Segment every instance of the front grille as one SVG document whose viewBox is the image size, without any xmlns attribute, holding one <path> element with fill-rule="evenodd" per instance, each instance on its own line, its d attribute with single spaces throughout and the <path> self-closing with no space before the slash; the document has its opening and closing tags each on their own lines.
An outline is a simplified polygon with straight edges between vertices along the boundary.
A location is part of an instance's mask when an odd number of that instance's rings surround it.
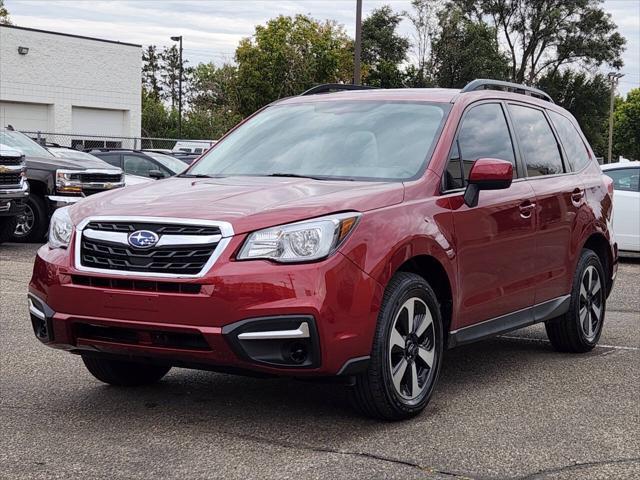
<svg viewBox="0 0 640 480">
<path fill-rule="evenodd" d="M 211 350 L 211 348 L 201 333 L 192 333 L 167 331 L 145 330 L 80 323 L 76 323 L 73 327 L 75 337 L 78 338 L 119 343 L 191 350 Z"/>
<path fill-rule="evenodd" d="M 200 274 L 218 246 L 219 240 L 204 244 L 197 243 L 197 239 L 202 239 L 202 235 L 220 235 L 220 228 L 213 226 L 207 226 L 137 222 L 91 221 L 84 230 L 104 231 L 121 236 L 122 240 L 90 238 L 83 234 L 80 244 L 81 266 L 106 270 L 174 275 L 195 275 Z M 149 248 L 137 248 L 125 243 L 128 234 L 137 230 L 149 230 L 155 232 L 161 239 L 165 236 L 180 235 L 180 244 L 156 246 Z M 194 243 L 189 243 L 189 237 L 193 238 Z M 155 288 L 169 288 L 159 285 Z"/>
<path fill-rule="evenodd" d="M 77 179 L 72 175 L 73 180 L 79 180 L 85 183 L 120 183 L 122 178 L 121 174 L 113 174 L 91 173 L 80 173 L 75 175 L 79 177 Z"/>
<path fill-rule="evenodd" d="M 215 250 L 216 244 L 207 246 L 187 246 L 181 247 L 173 246 L 153 248 L 149 250 L 140 250 L 114 243 L 83 238 L 81 248 L 82 263 L 87 267 L 138 272 L 153 272 L 183 274 L 196 274 L 200 272 Z"/>
<path fill-rule="evenodd" d="M 19 185 L 21 180 L 21 173 L 2 173 L 4 174 L 0 174 L 0 185 Z"/>
<path fill-rule="evenodd" d="M 201 292 L 201 284 L 173 282 L 162 282 L 143 280 L 135 280 L 77 275 L 72 275 L 72 282 L 77 285 L 87 286 L 96 288 L 111 289 L 167 293 L 192 294 L 197 294 Z"/>
<path fill-rule="evenodd" d="M 155 224 L 151 223 L 133 222 L 117 222 L 95 221 L 90 223 L 84 228 L 96 230 L 115 232 L 133 232 L 137 230 L 149 230 L 153 231 L 159 235 L 165 234 L 180 235 L 217 235 L 221 234 L 220 228 L 216 226 L 182 225 Z"/>
<path fill-rule="evenodd" d="M 23 159 L 22 157 L 14 157 L 0 156 L 0 165 L 12 166 L 19 165 L 22 163 Z"/>
</svg>

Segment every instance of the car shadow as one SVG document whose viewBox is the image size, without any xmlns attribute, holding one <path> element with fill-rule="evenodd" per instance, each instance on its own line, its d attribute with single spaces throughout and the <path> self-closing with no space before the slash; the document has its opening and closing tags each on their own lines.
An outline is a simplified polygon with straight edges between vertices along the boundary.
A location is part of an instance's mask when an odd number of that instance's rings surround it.
<svg viewBox="0 0 640 480">
<path fill-rule="evenodd" d="M 203 424 L 227 431 L 236 431 L 237 427 L 251 425 L 250 435 L 280 436 L 286 442 L 290 432 L 313 428 L 313 443 L 333 440 L 347 422 L 357 437 L 371 429 L 379 430 L 381 423 L 361 416 L 352 409 L 348 401 L 347 386 L 282 378 L 268 379 L 244 377 L 183 369 L 175 369 L 156 385 L 133 388 L 122 388 L 102 385 L 86 374 L 87 387 L 58 400 L 74 402 L 81 397 L 81 405 L 55 405 L 60 409 L 73 408 L 76 416 L 84 411 L 92 416 L 96 409 L 110 411 L 120 420 L 158 426 L 158 422 L 179 420 L 187 424 Z M 499 379 L 520 374 L 519 370 L 530 371 L 535 361 L 542 365 L 546 356 L 560 357 L 549 345 L 541 342 L 495 339 L 446 351 L 435 398 L 426 410 L 441 415 L 453 415 L 457 411 L 456 396 L 467 397 L 474 388 L 493 385 L 500 390 Z M 393 423 L 382 423 L 389 428 L 395 428 Z M 430 418 L 428 414 L 418 418 Z"/>
</svg>

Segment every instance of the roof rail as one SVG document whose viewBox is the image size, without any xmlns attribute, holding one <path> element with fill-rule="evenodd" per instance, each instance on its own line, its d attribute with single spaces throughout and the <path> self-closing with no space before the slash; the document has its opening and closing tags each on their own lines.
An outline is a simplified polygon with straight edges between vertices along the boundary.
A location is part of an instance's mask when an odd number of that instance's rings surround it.
<svg viewBox="0 0 640 480">
<path fill-rule="evenodd" d="M 356 90 L 363 90 L 374 89 L 378 87 L 360 85 L 348 84 L 329 83 L 327 84 L 323 84 L 317 85 L 307 90 L 300 94 L 300 96 L 312 95 L 316 94 L 327 93 L 335 91 Z"/>
<path fill-rule="evenodd" d="M 463 93 L 479 90 L 501 90 L 521 94 L 538 98 L 554 103 L 553 98 L 545 92 L 536 88 L 520 84 L 498 80 L 486 79 L 476 79 L 467 84 L 460 92 Z"/>
</svg>

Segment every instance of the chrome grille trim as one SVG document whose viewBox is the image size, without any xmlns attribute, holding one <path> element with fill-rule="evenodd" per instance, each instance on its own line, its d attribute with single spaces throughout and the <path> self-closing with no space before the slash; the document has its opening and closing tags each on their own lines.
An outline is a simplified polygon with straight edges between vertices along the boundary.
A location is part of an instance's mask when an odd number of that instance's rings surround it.
<svg viewBox="0 0 640 480">
<path fill-rule="evenodd" d="M 208 236 L 198 235 L 179 235 L 163 234 L 155 246 L 159 247 L 166 246 L 203 245 L 214 243 L 218 243 L 222 239 L 222 235 L 212 235 Z M 87 238 L 106 241 L 128 245 L 128 240 L 129 234 L 122 232 L 115 232 L 95 230 L 88 228 L 83 231 L 83 235 Z"/>
<path fill-rule="evenodd" d="M 76 271 L 135 277 L 162 278 L 200 278 L 207 274 L 229 244 L 234 233 L 231 224 L 227 222 L 198 219 L 188 219 L 169 217 L 128 216 L 93 216 L 85 219 L 75 227 L 74 240 L 74 264 Z M 194 235 L 162 235 L 168 237 L 176 237 L 165 241 L 164 246 L 192 245 L 197 246 L 203 244 L 203 239 L 212 243 L 219 240 L 210 258 L 197 274 L 180 274 L 153 272 L 142 272 L 126 270 L 105 269 L 83 266 L 81 261 L 82 237 L 87 233 L 86 237 L 111 241 L 117 237 L 116 243 L 127 243 L 128 234 L 124 232 L 110 232 L 85 229 L 90 222 L 102 222 L 121 222 L 144 223 L 199 226 L 198 225 L 213 226 L 219 228 L 221 235 L 202 236 Z M 180 241 L 185 243 L 172 243 Z M 101 238 L 95 238 L 97 234 Z"/>
</svg>

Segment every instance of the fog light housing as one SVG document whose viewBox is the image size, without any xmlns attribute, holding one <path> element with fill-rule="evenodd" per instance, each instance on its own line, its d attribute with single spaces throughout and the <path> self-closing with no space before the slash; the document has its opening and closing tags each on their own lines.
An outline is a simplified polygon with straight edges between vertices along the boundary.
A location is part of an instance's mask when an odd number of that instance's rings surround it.
<svg viewBox="0 0 640 480">
<path fill-rule="evenodd" d="M 251 362 L 277 367 L 308 368 L 314 368 L 320 365 L 320 350 L 319 339 L 314 318 L 310 316 L 280 316 L 245 320 L 223 327 L 222 333 L 235 353 L 241 358 Z"/>
</svg>

